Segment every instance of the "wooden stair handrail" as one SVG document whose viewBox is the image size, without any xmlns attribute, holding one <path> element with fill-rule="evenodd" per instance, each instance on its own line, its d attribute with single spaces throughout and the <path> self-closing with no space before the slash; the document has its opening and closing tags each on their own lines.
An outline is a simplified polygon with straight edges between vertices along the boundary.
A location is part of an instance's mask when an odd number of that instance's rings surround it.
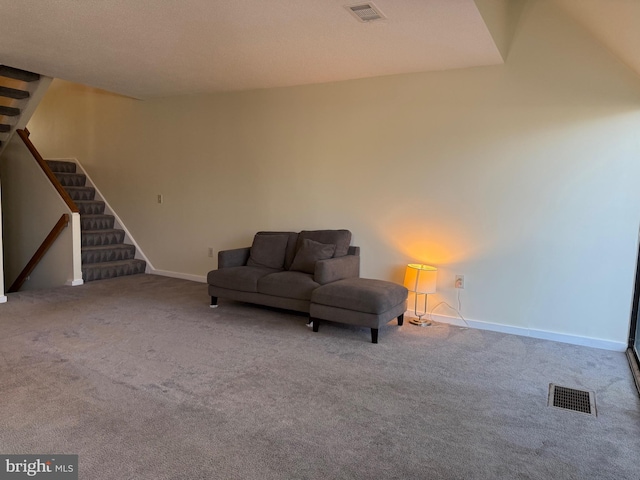
<svg viewBox="0 0 640 480">
<path fill-rule="evenodd" d="M 37 250 L 7 292 L 12 293 L 19 291 L 27 279 L 52 245 L 61 233 L 67 226 L 69 222 L 69 215 L 65 213 L 60 218 L 56 224 Z"/>
<path fill-rule="evenodd" d="M 48 166 L 46 162 L 29 139 L 29 132 L 25 129 L 19 129 L 15 131 L 23 141 L 33 156 L 52 184 L 71 211 L 73 213 L 79 213 L 79 210 L 75 203 Z"/>
</svg>

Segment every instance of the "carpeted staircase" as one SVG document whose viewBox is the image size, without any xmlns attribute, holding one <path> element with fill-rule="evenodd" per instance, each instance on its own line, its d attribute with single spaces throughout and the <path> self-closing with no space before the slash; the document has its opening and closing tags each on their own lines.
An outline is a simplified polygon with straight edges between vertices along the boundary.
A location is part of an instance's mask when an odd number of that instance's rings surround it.
<svg viewBox="0 0 640 480">
<path fill-rule="evenodd" d="M 0 65 L 0 146 L 9 138 L 11 133 L 15 128 L 24 106 L 31 96 L 29 84 L 40 81 L 40 75 L 4 65 Z"/>
<path fill-rule="evenodd" d="M 81 225 L 82 265 L 82 272 L 84 282 L 142 273 L 145 272 L 146 264 L 145 260 L 135 259 L 136 246 L 123 243 L 125 238 L 125 232 L 121 229 L 114 228 L 115 219 L 113 215 L 105 214 L 105 202 L 95 199 L 96 192 L 94 187 L 86 185 L 87 180 L 85 175 L 76 171 L 76 164 L 72 162 L 58 161 L 47 161 L 49 167 L 76 204 L 80 212 Z"/>
</svg>

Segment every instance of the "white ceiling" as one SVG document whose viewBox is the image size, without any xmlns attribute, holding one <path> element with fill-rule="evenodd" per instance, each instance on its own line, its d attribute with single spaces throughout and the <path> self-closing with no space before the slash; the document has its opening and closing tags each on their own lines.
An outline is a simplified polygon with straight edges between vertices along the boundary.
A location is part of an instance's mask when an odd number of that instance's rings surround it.
<svg viewBox="0 0 640 480">
<path fill-rule="evenodd" d="M 0 63 L 92 86 L 138 98 L 309 84 L 411 72 L 441 70 L 503 63 L 507 26 L 498 24 L 515 21 L 509 14 L 515 3 L 522 4 L 522 0 L 373 0 L 388 19 L 379 22 L 359 23 L 343 6 L 363 2 L 350 0 L 58 0 L 0 0 Z M 639 12 L 640 0 L 552 0 L 557 2 L 640 73 L 639 33 L 634 30 L 630 36 L 620 33 L 619 22 Z M 621 7 L 612 14 L 611 4 Z"/>
</svg>

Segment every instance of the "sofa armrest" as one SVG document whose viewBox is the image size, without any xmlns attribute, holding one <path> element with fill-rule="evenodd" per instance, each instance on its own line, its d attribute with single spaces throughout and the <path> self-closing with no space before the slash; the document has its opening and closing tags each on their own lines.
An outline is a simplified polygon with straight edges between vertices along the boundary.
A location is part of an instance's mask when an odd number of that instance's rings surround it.
<svg viewBox="0 0 640 480">
<path fill-rule="evenodd" d="M 348 278 L 358 277 L 360 272 L 360 257 L 357 255 L 347 255 L 345 256 L 317 261 L 315 265 L 314 280 L 321 285 Z"/>
<path fill-rule="evenodd" d="M 250 247 L 241 248 L 228 250 L 218 251 L 218 268 L 225 268 L 229 267 L 242 266 L 246 265 L 250 255 Z"/>
</svg>

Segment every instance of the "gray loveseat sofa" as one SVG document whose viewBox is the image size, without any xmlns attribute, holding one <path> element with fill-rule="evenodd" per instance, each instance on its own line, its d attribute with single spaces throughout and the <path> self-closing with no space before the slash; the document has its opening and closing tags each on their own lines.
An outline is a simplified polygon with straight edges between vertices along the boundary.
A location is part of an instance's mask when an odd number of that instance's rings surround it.
<svg viewBox="0 0 640 480">
<path fill-rule="evenodd" d="M 207 273 L 208 292 L 211 297 L 211 307 L 217 307 L 218 298 L 225 298 L 262 305 L 309 313 L 312 293 L 318 287 L 344 279 L 359 277 L 360 267 L 359 247 L 351 246 L 351 232 L 347 230 L 318 230 L 295 232 L 259 232 L 255 235 L 252 246 L 230 250 L 220 251 L 218 255 L 218 269 Z"/>
</svg>

